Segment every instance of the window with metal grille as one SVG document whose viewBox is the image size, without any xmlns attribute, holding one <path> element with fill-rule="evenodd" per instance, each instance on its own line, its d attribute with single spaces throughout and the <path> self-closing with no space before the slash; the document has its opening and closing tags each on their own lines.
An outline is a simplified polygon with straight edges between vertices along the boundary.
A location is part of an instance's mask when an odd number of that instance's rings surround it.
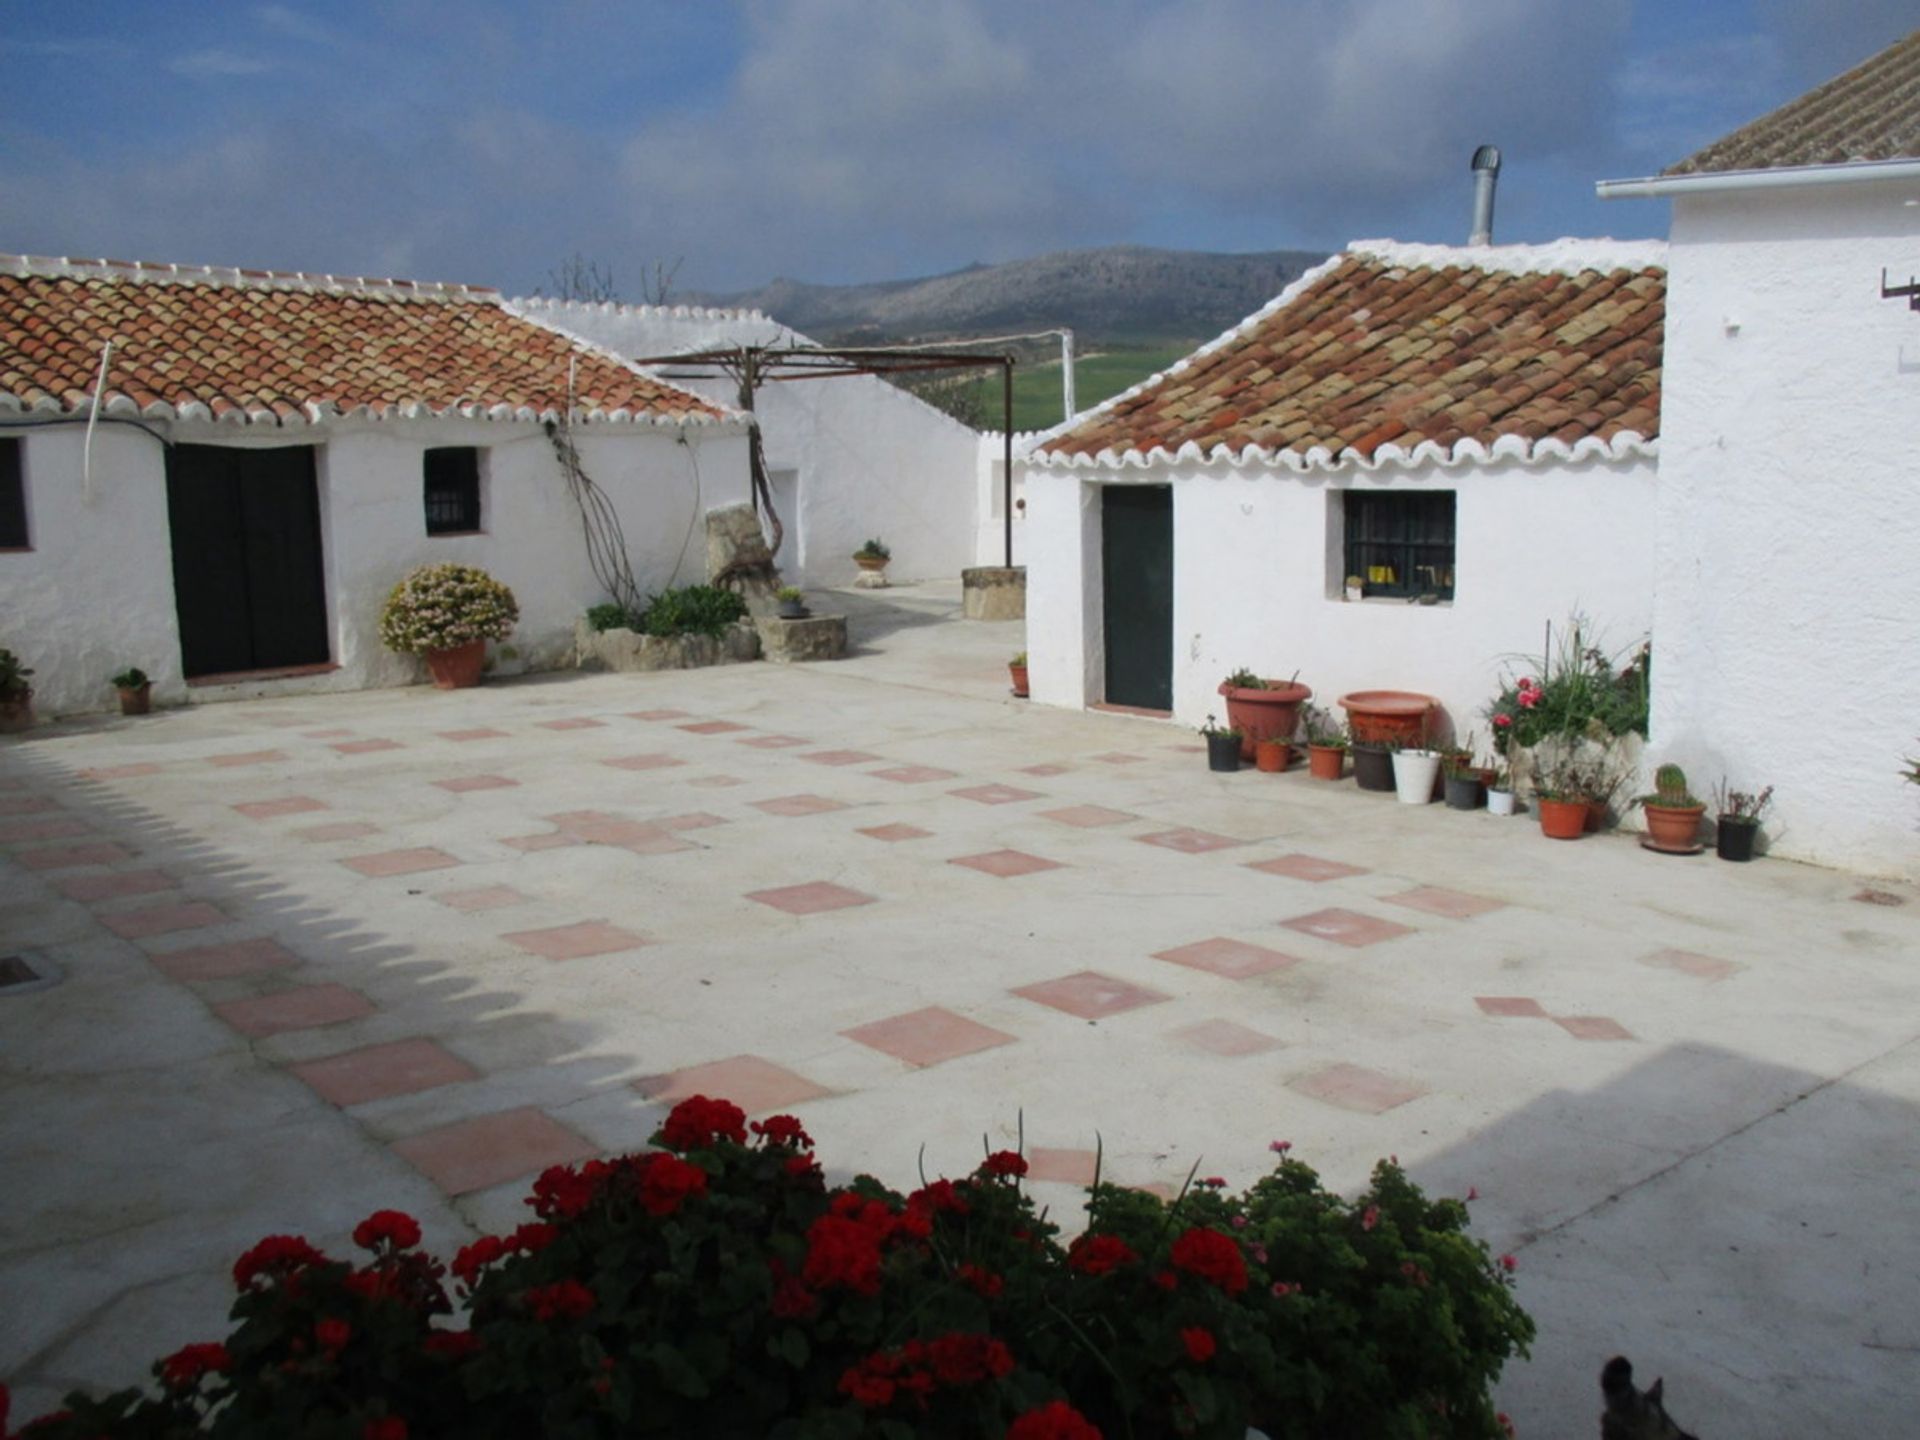
<svg viewBox="0 0 1920 1440">
<path fill-rule="evenodd" d="M 1363 596 L 1451 599 L 1454 591 L 1455 492 L 1381 492 L 1349 490 L 1344 492 L 1345 580 L 1350 587 L 1357 579 Z"/>
<path fill-rule="evenodd" d="M 21 439 L 0 437 L 0 549 L 25 549 L 30 547 L 21 458 L 22 446 Z"/>
<path fill-rule="evenodd" d="M 429 536 L 473 533 L 482 530 L 480 471 L 480 449 L 473 447 L 435 447 L 424 451 L 424 501 L 426 532 Z"/>
</svg>

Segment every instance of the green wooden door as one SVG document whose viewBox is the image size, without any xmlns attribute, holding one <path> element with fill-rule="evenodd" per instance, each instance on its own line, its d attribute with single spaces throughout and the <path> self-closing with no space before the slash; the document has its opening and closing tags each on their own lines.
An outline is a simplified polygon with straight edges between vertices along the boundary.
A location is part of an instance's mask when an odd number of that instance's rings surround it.
<svg viewBox="0 0 1920 1440">
<path fill-rule="evenodd" d="M 1106 672 L 1106 702 L 1162 710 L 1172 709 L 1173 609 L 1173 495 L 1170 486 L 1114 485 L 1102 488 L 1102 541 Z"/>
</svg>

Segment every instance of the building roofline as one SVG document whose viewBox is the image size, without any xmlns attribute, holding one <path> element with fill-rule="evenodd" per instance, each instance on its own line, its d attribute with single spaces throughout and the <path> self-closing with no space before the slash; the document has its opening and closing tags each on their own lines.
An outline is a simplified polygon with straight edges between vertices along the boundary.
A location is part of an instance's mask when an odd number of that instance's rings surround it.
<svg viewBox="0 0 1920 1440">
<path fill-rule="evenodd" d="M 1920 179 L 1920 159 L 1900 159 L 1729 171 L 1705 171 L 1596 182 L 1596 193 L 1600 199 L 1659 198 L 1701 193 L 1721 193 L 1840 184 Z"/>
</svg>

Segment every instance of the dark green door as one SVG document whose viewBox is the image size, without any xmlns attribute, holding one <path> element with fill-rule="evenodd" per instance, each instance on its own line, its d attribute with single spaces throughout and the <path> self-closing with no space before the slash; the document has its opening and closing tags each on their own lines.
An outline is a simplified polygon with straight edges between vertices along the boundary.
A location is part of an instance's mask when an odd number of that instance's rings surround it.
<svg viewBox="0 0 1920 1440">
<path fill-rule="evenodd" d="M 1172 709 L 1173 601 L 1172 491 L 1169 486 L 1114 485 L 1103 487 L 1103 572 L 1107 703 L 1163 710 Z"/>
</svg>

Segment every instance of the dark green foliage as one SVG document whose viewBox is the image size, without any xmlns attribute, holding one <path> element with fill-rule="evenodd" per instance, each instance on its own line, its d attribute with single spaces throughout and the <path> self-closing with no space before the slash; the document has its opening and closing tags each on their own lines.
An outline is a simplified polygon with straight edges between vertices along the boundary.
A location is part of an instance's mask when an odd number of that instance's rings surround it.
<svg viewBox="0 0 1920 1440">
<path fill-rule="evenodd" d="M 747 612 L 744 600 L 736 592 L 712 586 L 698 585 L 676 589 L 670 587 L 650 597 L 647 610 L 638 627 L 651 635 L 664 637 L 687 634 L 701 634 L 718 639 L 732 623 L 744 617 Z"/>
<path fill-rule="evenodd" d="M 597 632 L 623 628 L 637 630 L 642 628 L 642 618 L 634 615 L 618 602 L 609 601 L 588 608 L 586 617 L 591 628 Z"/>
</svg>

